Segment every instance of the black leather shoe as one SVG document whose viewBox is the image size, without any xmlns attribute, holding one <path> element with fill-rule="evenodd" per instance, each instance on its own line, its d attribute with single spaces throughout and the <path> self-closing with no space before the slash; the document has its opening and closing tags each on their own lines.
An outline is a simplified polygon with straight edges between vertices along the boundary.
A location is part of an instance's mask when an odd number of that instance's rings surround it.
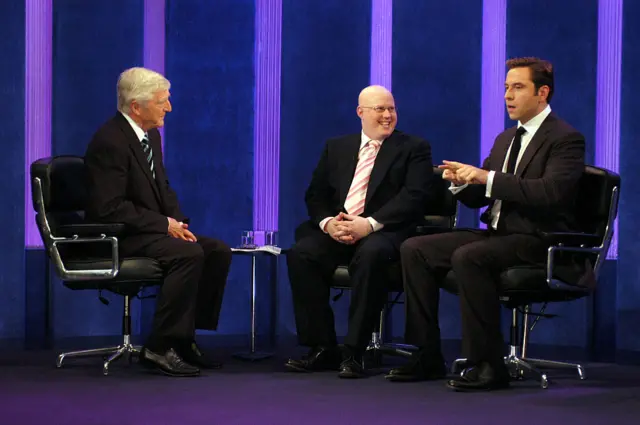
<svg viewBox="0 0 640 425">
<path fill-rule="evenodd" d="M 460 376 L 450 380 L 446 384 L 448 388 L 461 392 L 482 391 L 490 391 L 508 388 L 510 379 L 508 372 L 505 366 L 495 368 L 484 361 L 478 365 L 464 370 Z"/>
<path fill-rule="evenodd" d="M 423 353 L 419 352 L 413 354 L 406 364 L 397 368 L 392 368 L 385 377 L 388 380 L 394 382 L 409 382 L 433 380 L 444 379 L 447 373 L 444 361 L 441 356 L 434 356 L 430 357 Z"/>
<path fill-rule="evenodd" d="M 356 355 L 348 354 L 340 365 L 340 370 L 337 376 L 344 379 L 353 379 L 364 378 L 368 376 L 364 368 L 361 356 Z"/>
<path fill-rule="evenodd" d="M 285 363 L 285 367 L 290 371 L 297 372 L 309 372 L 329 370 L 340 370 L 341 355 L 339 349 L 336 347 L 315 347 L 310 350 L 308 354 L 301 359 L 290 359 Z"/>
<path fill-rule="evenodd" d="M 201 351 L 195 342 L 191 342 L 193 343 L 186 345 L 181 349 L 179 353 L 184 360 L 191 365 L 204 369 L 218 369 L 222 368 L 223 364 L 222 363 L 209 358 Z"/>
<path fill-rule="evenodd" d="M 139 358 L 139 361 L 143 366 L 158 369 L 167 375 L 175 377 L 191 377 L 200 375 L 200 370 L 184 361 L 176 351 L 172 347 L 163 354 L 156 353 L 145 348 L 142 348 Z"/>
</svg>

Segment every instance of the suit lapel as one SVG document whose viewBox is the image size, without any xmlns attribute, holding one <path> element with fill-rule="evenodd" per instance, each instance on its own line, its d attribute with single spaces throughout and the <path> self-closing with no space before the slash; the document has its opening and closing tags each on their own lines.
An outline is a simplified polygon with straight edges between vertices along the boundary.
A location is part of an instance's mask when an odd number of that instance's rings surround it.
<svg viewBox="0 0 640 425">
<path fill-rule="evenodd" d="M 341 205 L 345 205 L 344 204 L 353 179 L 358 160 L 358 156 L 361 140 L 360 134 L 357 134 L 345 141 L 345 154 L 339 157 L 342 159 L 340 167 L 340 195 Z"/>
<path fill-rule="evenodd" d="M 151 173 L 150 168 L 139 140 L 136 134 L 126 119 L 118 113 L 120 120 L 120 125 L 121 129 L 124 133 L 129 144 L 129 147 L 148 180 L 151 186 L 153 191 L 159 202 L 161 202 L 161 198 L 159 192 L 157 184 Z M 154 161 L 157 161 L 157 154 L 154 149 L 153 157 Z"/>
<path fill-rule="evenodd" d="M 382 181 L 388 170 L 392 164 L 399 150 L 400 141 L 396 134 L 393 134 L 383 142 L 377 155 L 374 164 L 371 174 L 366 194 L 365 207 Z"/>
<path fill-rule="evenodd" d="M 538 129 L 526 148 L 515 171 L 515 175 L 522 176 L 527 167 L 537 152 L 539 150 L 546 140 L 553 124 L 554 117 L 550 114 Z"/>
<path fill-rule="evenodd" d="M 496 147 L 494 157 L 491 158 L 490 163 L 490 168 L 494 171 L 502 172 L 508 150 L 515 135 L 516 129 L 515 127 L 504 132 L 503 135 L 499 140 L 499 145 Z"/>
</svg>

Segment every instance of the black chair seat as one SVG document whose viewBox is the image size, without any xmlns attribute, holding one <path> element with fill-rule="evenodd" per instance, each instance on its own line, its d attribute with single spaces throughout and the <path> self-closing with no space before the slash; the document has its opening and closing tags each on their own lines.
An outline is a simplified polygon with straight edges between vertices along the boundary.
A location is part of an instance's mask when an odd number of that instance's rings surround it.
<svg viewBox="0 0 640 425">
<path fill-rule="evenodd" d="M 118 275 L 113 279 L 106 280 L 70 281 L 64 282 L 65 286 L 71 289 L 78 290 L 85 290 L 89 289 L 102 290 L 108 290 L 120 294 L 127 295 L 135 295 L 141 287 L 161 284 L 164 277 L 164 275 L 159 263 L 153 259 L 142 257 L 124 258 L 120 263 L 120 267 Z M 111 269 L 111 261 L 106 259 L 85 259 L 83 260 L 74 260 L 65 262 L 65 266 L 69 270 Z"/>
<path fill-rule="evenodd" d="M 546 279 L 546 272 L 543 268 L 526 266 L 509 268 L 500 275 L 500 289 L 499 293 L 501 300 L 510 306 L 516 306 L 534 303 L 557 302 L 568 301 L 580 298 L 586 296 L 589 292 L 576 287 L 575 290 L 567 290 L 553 289 L 548 286 Z M 448 292 L 458 295 L 458 286 L 455 273 L 451 270 L 446 276 L 442 283 L 442 288 Z"/>
<path fill-rule="evenodd" d="M 400 262 L 394 262 L 387 270 L 386 275 L 387 273 L 388 290 L 391 292 L 398 292 L 403 291 L 402 278 L 402 274 Z M 332 287 L 338 289 L 350 289 L 352 286 L 348 270 L 348 266 L 342 265 L 335 270 L 333 277 Z"/>
</svg>

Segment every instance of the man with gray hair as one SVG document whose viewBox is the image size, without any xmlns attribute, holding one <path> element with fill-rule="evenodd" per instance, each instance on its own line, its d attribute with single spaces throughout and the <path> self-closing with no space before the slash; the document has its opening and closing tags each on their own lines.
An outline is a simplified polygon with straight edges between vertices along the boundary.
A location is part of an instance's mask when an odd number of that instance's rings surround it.
<svg viewBox="0 0 640 425">
<path fill-rule="evenodd" d="M 118 112 L 96 132 L 87 149 L 85 157 L 89 188 L 88 218 L 107 223 L 124 223 L 126 227 L 120 241 L 120 255 L 148 257 L 158 260 L 166 275 L 158 294 L 152 331 L 140 355 L 140 362 L 172 376 L 194 376 L 199 374 L 201 368 L 220 368 L 221 364 L 208 359 L 199 349 L 194 340 L 196 329 L 216 330 L 222 299 L 231 260 L 231 250 L 224 242 L 196 235 L 190 231 L 189 219 L 181 212 L 176 194 L 170 186 L 163 163 L 160 134 L 158 128 L 163 126 L 166 113 L 172 110 L 169 98 L 170 82 L 160 74 L 144 68 L 131 68 L 121 73 L 117 85 Z"/>
</svg>

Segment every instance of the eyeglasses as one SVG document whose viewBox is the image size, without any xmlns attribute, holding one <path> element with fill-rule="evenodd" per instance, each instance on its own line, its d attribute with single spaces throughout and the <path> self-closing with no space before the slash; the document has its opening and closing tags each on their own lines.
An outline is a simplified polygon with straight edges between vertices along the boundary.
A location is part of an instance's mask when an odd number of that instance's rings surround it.
<svg viewBox="0 0 640 425">
<path fill-rule="evenodd" d="M 396 112 L 396 108 L 393 106 L 386 107 L 384 106 L 361 106 L 362 108 L 371 109 L 375 111 L 377 113 L 383 113 L 387 110 L 392 114 Z"/>
</svg>

